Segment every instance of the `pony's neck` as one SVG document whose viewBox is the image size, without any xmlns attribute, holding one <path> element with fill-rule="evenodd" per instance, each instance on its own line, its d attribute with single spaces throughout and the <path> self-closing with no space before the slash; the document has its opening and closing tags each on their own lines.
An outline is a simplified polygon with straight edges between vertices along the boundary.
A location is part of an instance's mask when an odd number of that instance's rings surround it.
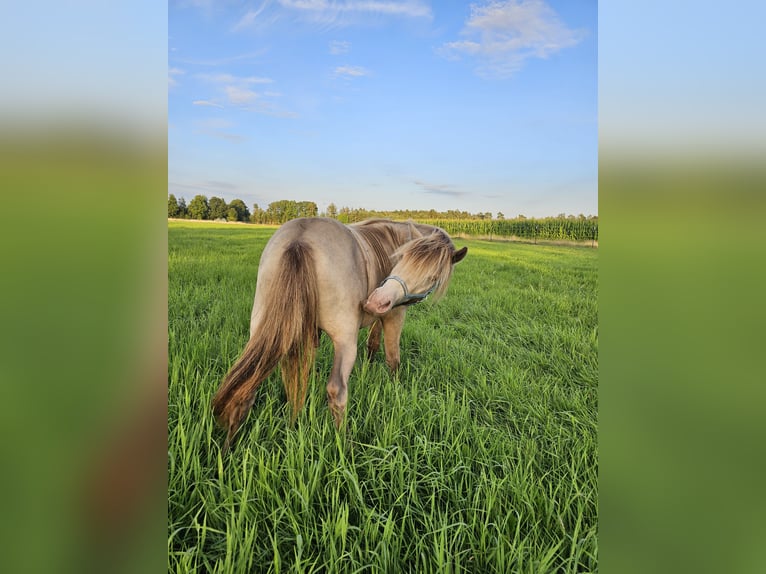
<svg viewBox="0 0 766 574">
<path fill-rule="evenodd" d="M 391 256 L 397 249 L 409 241 L 422 234 L 410 223 L 377 220 L 348 225 L 361 247 L 366 261 L 368 281 L 368 291 L 375 288 L 385 277 L 389 275 L 394 265 Z"/>
</svg>

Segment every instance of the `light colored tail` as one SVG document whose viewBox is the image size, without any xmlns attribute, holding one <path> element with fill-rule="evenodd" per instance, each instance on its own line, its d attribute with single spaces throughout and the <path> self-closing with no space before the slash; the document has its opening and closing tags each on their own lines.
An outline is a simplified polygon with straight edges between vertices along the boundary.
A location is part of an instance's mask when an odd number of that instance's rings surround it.
<svg viewBox="0 0 766 574">
<path fill-rule="evenodd" d="M 263 311 L 243 352 L 224 379 L 213 399 L 213 412 L 219 424 L 228 431 L 223 450 L 228 450 L 231 441 L 254 403 L 257 388 L 275 368 L 279 362 L 287 398 L 292 408 L 292 422 L 304 405 L 310 371 L 313 365 L 318 338 L 317 313 L 318 295 L 316 274 L 313 255 L 310 246 L 295 240 L 284 250 L 277 277 L 268 284 L 262 284 L 256 288 L 269 290 L 263 300 Z"/>
</svg>

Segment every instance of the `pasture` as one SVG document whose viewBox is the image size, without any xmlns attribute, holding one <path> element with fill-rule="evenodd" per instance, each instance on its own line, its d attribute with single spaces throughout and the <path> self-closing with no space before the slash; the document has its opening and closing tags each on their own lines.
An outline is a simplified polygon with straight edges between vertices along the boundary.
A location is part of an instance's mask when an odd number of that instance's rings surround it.
<svg viewBox="0 0 766 574">
<path fill-rule="evenodd" d="M 278 371 L 259 388 L 255 405 L 228 454 L 219 454 L 225 433 L 215 425 L 210 404 L 213 393 L 246 344 L 259 256 L 274 227 L 170 222 L 168 232 L 169 291 L 168 434 L 168 570 L 174 572 L 591 572 L 597 570 L 597 250 L 584 248 L 454 239 L 456 247 L 469 246 L 468 256 L 456 267 L 447 295 L 439 302 L 426 301 L 409 309 L 402 336 L 400 372 L 390 376 L 381 353 L 371 362 L 364 361 L 365 331 L 359 334 L 360 353 L 350 379 L 346 433 L 336 432 L 324 392 L 331 365 L 332 345 L 322 337 L 305 407 L 293 427 Z"/>
</svg>

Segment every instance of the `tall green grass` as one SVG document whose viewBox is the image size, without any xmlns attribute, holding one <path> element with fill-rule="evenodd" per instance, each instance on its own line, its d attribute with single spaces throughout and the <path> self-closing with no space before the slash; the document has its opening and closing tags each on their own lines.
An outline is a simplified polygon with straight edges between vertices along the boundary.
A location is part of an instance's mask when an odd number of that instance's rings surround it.
<svg viewBox="0 0 766 574">
<path fill-rule="evenodd" d="M 324 388 L 332 363 L 332 346 L 323 337 L 305 409 L 291 428 L 280 379 L 275 372 L 259 389 L 257 401 L 230 454 L 220 456 L 223 435 L 211 418 L 210 397 L 246 342 L 259 256 L 273 228 L 169 223 L 169 409 L 168 570 L 175 572 L 583 572 L 597 571 L 597 314 L 596 251 L 591 249 L 457 240 L 469 246 L 468 257 L 457 266 L 447 296 L 437 303 L 426 302 L 409 309 L 402 337 L 402 365 L 397 377 L 390 376 L 381 355 L 370 363 L 362 360 L 364 333 L 360 333 L 360 354 L 349 384 L 348 424 L 345 433 L 336 432 L 326 402 Z"/>
</svg>

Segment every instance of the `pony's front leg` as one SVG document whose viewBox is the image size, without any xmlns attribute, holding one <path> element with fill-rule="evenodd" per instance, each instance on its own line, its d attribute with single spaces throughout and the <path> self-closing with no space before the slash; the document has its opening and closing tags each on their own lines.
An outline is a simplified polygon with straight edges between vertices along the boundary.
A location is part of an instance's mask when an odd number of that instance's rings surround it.
<svg viewBox="0 0 766 574">
<path fill-rule="evenodd" d="M 382 318 L 386 362 L 393 373 L 396 373 L 400 364 L 400 339 L 406 313 L 406 307 L 396 307 Z"/>
<path fill-rule="evenodd" d="M 341 337 L 333 338 L 334 350 L 334 363 L 327 386 L 328 402 L 335 421 L 336 428 L 340 428 L 343 421 L 348 395 L 348 381 L 356 359 L 357 349 L 357 332 L 355 331 Z"/>
</svg>

